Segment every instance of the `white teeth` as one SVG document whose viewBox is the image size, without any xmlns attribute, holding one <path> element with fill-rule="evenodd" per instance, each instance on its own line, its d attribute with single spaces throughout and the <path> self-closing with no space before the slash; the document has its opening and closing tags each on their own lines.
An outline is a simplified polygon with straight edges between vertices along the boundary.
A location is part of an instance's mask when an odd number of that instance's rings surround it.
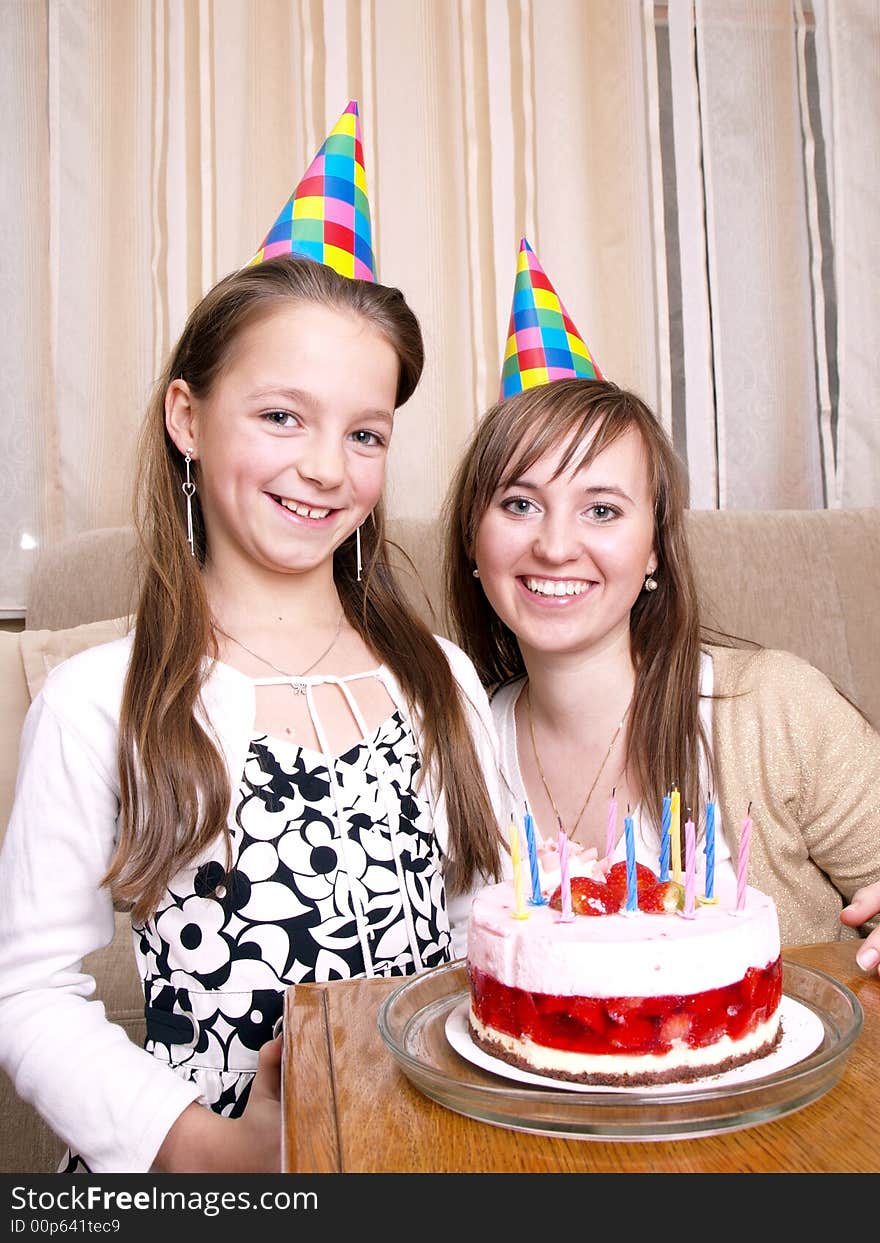
<svg viewBox="0 0 880 1243">
<path fill-rule="evenodd" d="M 315 519 L 320 519 L 325 517 L 330 513 L 330 508 L 321 508 L 321 509 L 310 507 L 298 502 L 282 498 L 278 498 L 281 505 L 290 511 L 302 516 Z"/>
<path fill-rule="evenodd" d="M 545 596 L 554 596 L 559 597 L 580 595 L 588 590 L 589 584 L 581 580 L 549 580 L 537 578 L 525 577 L 523 580 L 529 591 Z"/>
</svg>

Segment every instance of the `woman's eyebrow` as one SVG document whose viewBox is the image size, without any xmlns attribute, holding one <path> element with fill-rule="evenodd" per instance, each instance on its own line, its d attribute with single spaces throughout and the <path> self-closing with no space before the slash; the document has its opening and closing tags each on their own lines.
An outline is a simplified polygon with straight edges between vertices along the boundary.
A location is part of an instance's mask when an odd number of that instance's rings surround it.
<svg viewBox="0 0 880 1243">
<path fill-rule="evenodd" d="M 601 483 L 573 489 L 589 496 L 612 494 L 628 501 L 632 500 L 630 494 L 618 485 Z M 526 478 L 515 478 L 504 482 L 499 486 L 503 489 L 514 487 L 529 491 L 539 491 L 542 485 L 533 482 Z"/>
<path fill-rule="evenodd" d="M 583 490 L 586 495 L 612 494 L 621 497 L 622 499 L 631 500 L 632 498 L 626 490 L 617 485 L 611 484 L 599 484 L 587 486 Z"/>
</svg>

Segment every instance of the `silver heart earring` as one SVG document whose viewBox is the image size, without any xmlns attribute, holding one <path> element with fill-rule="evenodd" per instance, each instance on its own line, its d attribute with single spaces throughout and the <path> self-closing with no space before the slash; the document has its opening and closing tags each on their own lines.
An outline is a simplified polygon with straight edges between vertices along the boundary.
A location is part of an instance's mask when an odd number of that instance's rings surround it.
<svg viewBox="0 0 880 1243">
<path fill-rule="evenodd" d="M 196 490 L 195 485 L 191 478 L 191 467 L 193 448 L 189 447 L 186 451 L 184 459 L 186 475 L 185 482 L 181 485 L 186 501 L 187 538 L 192 556 L 196 556 L 194 544 L 194 539 L 192 509 L 192 498 Z"/>
<path fill-rule="evenodd" d="M 362 564 L 361 541 L 361 534 L 360 525 L 356 529 L 356 578 L 358 582 L 362 582 Z"/>
</svg>

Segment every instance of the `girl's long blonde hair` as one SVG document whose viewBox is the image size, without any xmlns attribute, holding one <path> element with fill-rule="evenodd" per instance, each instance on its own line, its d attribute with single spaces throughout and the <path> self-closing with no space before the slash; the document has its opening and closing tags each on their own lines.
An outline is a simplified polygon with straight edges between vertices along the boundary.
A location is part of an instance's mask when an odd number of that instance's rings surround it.
<svg viewBox="0 0 880 1243">
<path fill-rule="evenodd" d="M 662 427 L 641 398 L 606 381 L 570 379 L 536 387 L 498 403 L 482 417 L 454 477 L 445 505 L 446 541 L 444 571 L 448 617 L 453 635 L 473 660 L 484 683 L 490 688 L 527 673 L 515 635 L 493 610 L 473 572 L 473 551 L 478 527 L 497 490 L 520 478 L 545 452 L 566 445 L 556 475 L 585 466 L 630 428 L 636 429 L 644 444 L 654 505 L 654 546 L 658 561 L 655 592 L 642 591 L 632 608 L 630 620 L 631 651 L 636 672 L 626 762 L 635 778 L 650 816 L 659 826 L 663 797 L 675 783 L 681 792 L 683 806 L 702 807 L 699 774 L 701 749 L 712 763 L 699 712 L 701 630 L 696 589 L 684 526 L 687 491 L 680 463 Z"/>
<path fill-rule="evenodd" d="M 136 510 L 143 565 L 132 652 L 122 699 L 118 753 L 121 793 L 121 834 L 105 880 L 117 905 L 129 907 L 138 922 L 154 913 L 171 877 L 219 838 L 225 842 L 227 871 L 232 865 L 228 821 L 232 794 L 230 775 L 214 741 L 196 719 L 197 699 L 217 648 L 201 573 L 207 539 L 196 489 L 192 504 L 196 558 L 187 543 L 183 457 L 166 432 L 164 404 L 167 387 L 181 377 L 197 397 L 205 398 L 222 372 L 241 331 L 279 306 L 305 301 L 364 318 L 394 346 L 400 366 L 396 405 L 403 405 L 417 386 L 424 361 L 419 322 L 398 289 L 338 276 L 330 267 L 287 255 L 233 273 L 217 284 L 194 309 L 157 385 L 142 432 Z M 357 581 L 354 535 L 334 553 L 334 576 L 347 621 L 396 676 L 421 726 L 423 775 L 431 771 L 444 795 L 449 828 L 449 845 L 445 874 L 450 893 L 464 890 L 477 875 L 493 878 L 498 875 L 497 826 L 468 725 L 462 694 L 439 645 L 408 604 L 389 565 L 381 502 L 361 530 L 364 581 Z"/>
</svg>

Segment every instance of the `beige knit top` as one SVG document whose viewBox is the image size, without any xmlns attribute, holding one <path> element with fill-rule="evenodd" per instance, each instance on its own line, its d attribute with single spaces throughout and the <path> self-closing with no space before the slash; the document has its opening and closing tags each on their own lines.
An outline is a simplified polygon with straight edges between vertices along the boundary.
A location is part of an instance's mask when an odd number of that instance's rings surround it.
<svg viewBox="0 0 880 1243">
<path fill-rule="evenodd" d="M 839 912 L 857 888 L 880 879 L 880 736 L 836 690 L 822 672 L 790 653 L 763 649 L 755 651 L 710 646 L 714 667 L 713 746 L 717 797 L 734 860 L 738 852 L 737 830 L 751 801 L 752 829 L 748 883 L 772 896 L 778 908 L 783 945 L 839 940 L 859 935 L 839 921 Z"/>
</svg>

